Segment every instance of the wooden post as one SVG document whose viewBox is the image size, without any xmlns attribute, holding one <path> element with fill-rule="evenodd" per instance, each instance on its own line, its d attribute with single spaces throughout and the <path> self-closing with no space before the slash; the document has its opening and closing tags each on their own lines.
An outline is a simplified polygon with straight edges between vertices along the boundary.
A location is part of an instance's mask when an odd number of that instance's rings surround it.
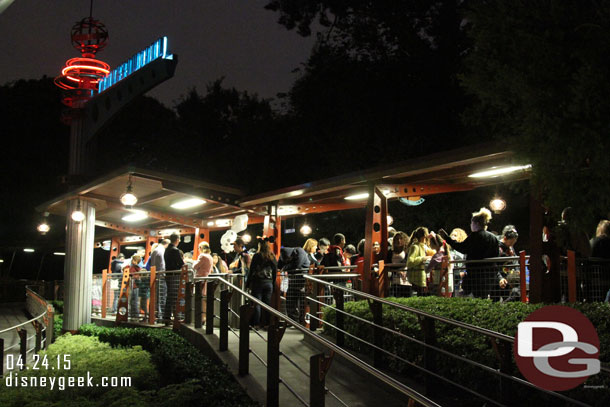
<svg viewBox="0 0 610 407">
<path fill-rule="evenodd" d="M 47 324 L 45 332 L 45 349 L 48 349 L 49 346 L 52 341 L 54 341 L 54 309 L 52 305 L 48 304 L 47 307 Z"/>
<path fill-rule="evenodd" d="M 219 346 L 219 351 L 226 351 L 228 348 L 228 341 L 229 319 L 229 303 L 231 296 L 230 290 L 225 289 L 221 291 L 220 314 Z"/>
<path fill-rule="evenodd" d="M 102 270 L 102 296 L 101 313 L 101 317 L 105 319 L 106 317 L 107 310 L 108 304 L 108 283 L 108 271 L 109 270 L 106 269 Z"/>
<path fill-rule="evenodd" d="M 575 252 L 571 250 L 567 250 L 567 263 L 568 285 L 568 299 L 570 303 L 575 303 L 577 299 L 577 288 L 576 269 Z"/>
<path fill-rule="evenodd" d="M 152 249 L 151 251 L 153 245 L 158 242 L 158 237 L 150 236 L 152 235 L 148 234 L 146 239 L 145 248 L 145 255 L 143 259 L 142 260 L 144 264 L 146 264 L 152 252 Z"/>
<path fill-rule="evenodd" d="M 214 324 L 214 307 L 215 293 L 216 289 L 219 284 L 215 281 L 209 281 L 206 294 L 206 334 L 213 334 Z"/>
<path fill-rule="evenodd" d="M 107 270 L 112 270 L 111 264 L 112 266 L 113 257 L 116 258 L 120 253 L 120 238 L 118 237 L 113 237 L 111 240 L 111 244 L 109 252 L 109 258 Z"/>
<path fill-rule="evenodd" d="M 179 313 L 186 314 L 186 286 L 188 279 L 188 267 L 185 263 L 182 267 L 179 279 L 179 285 L 174 314 L 173 329 L 174 331 L 178 331 L 182 322 L 178 317 Z"/>
<path fill-rule="evenodd" d="M 119 297 L 117 310 L 116 317 L 116 323 L 124 322 L 128 321 L 129 288 L 130 279 L 129 272 L 129 267 L 125 267 L 123 270 L 123 274 L 121 284 L 121 288 Z"/>
<path fill-rule="evenodd" d="M 325 403 L 325 396 L 326 392 L 325 385 L 325 377 L 330 367 L 333 356 L 333 353 L 328 357 L 323 353 L 310 356 L 310 401 L 309 405 L 312 407 L 324 407 Z"/>
<path fill-rule="evenodd" d="M 26 329 L 22 328 L 18 328 L 18 333 L 20 340 L 20 355 L 22 359 L 22 365 L 20 369 L 21 370 L 25 370 L 26 368 L 27 356 L 27 333 Z"/>
<path fill-rule="evenodd" d="M 36 333 L 35 340 L 35 352 L 37 353 L 41 350 L 42 334 L 41 324 L 37 321 L 34 321 L 35 335 Z"/>
<path fill-rule="evenodd" d="M 150 325 L 154 325 L 156 320 L 157 300 L 157 289 L 158 285 L 157 278 L 156 267 L 151 265 L 150 278 L 150 288 L 149 293 L 150 291 L 149 306 L 149 311 L 148 322 Z M 160 318 L 163 316 L 159 316 Z"/>
<path fill-rule="evenodd" d="M 249 344 L 250 344 L 249 337 L 249 324 L 255 308 L 253 303 L 248 302 L 240 307 L 240 325 L 239 348 L 239 375 L 243 376 L 249 374 L 249 355 L 250 351 Z"/>
<path fill-rule="evenodd" d="M 544 281 L 544 276 L 542 266 L 542 235 L 544 219 L 543 208 L 538 196 L 537 191 L 531 190 L 530 195 L 530 260 L 529 264 L 530 276 L 530 293 L 529 297 L 531 303 L 539 303 L 543 301 Z"/>
<path fill-rule="evenodd" d="M 3 377 L 4 375 L 4 370 L 3 372 L 4 364 L 4 339 L 2 338 L 0 338 L 0 362 L 1 360 L 0 367 L 0 377 Z"/>
<path fill-rule="evenodd" d="M 286 327 L 280 324 L 277 319 L 272 319 L 268 332 L 267 353 L 267 393 L 266 406 L 271 407 L 279 407 L 279 371 L 280 343 Z"/>
<path fill-rule="evenodd" d="M 526 251 L 520 251 L 519 255 L 520 273 L 519 278 L 520 276 L 520 298 L 522 303 L 527 303 L 528 299 L 527 294 L 526 268 Z"/>
<path fill-rule="evenodd" d="M 193 283 L 189 282 L 188 281 L 186 285 L 185 300 L 185 316 L 184 323 L 189 325 L 192 321 L 193 315 Z"/>
<path fill-rule="evenodd" d="M 364 274 L 365 280 L 369 278 L 372 266 L 376 261 L 373 252 L 373 246 L 374 242 L 379 242 L 381 249 L 380 255 L 381 259 L 385 259 L 387 255 L 388 247 L 387 214 L 387 200 L 382 191 L 373 184 L 369 184 L 368 191 L 369 194 L 367 206 L 367 212 L 365 228 L 364 268 Z M 364 288 L 369 288 L 369 291 L 364 291 L 370 293 L 371 286 L 364 282 Z M 378 292 L 371 294 L 378 295 Z"/>
<path fill-rule="evenodd" d="M 378 276 L 379 274 L 378 283 L 378 296 L 385 299 L 389 294 L 389 281 L 387 268 L 385 268 L 385 260 L 378 260 Z"/>
<path fill-rule="evenodd" d="M 194 327 L 197 329 L 202 328 L 203 314 L 203 298 L 202 293 L 204 282 L 198 280 L 195 284 L 195 292 L 194 315 Z"/>
</svg>

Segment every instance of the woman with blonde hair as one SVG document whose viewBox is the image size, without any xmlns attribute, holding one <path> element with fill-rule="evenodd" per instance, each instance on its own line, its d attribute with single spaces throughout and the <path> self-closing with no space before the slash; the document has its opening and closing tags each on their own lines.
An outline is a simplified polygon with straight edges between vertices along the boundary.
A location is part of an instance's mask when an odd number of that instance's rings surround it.
<svg viewBox="0 0 610 407">
<path fill-rule="evenodd" d="M 199 244 L 198 248 L 200 253 L 198 259 L 193 265 L 194 277 L 206 277 L 212 272 L 213 268 L 213 259 L 211 255 L 211 251 L 208 243 L 204 241 Z M 203 312 L 202 319 L 205 323 L 206 309 L 206 301 L 204 301 L 202 310 Z M 202 294 L 204 297 L 207 293 L 207 282 L 204 282 L 202 290 Z"/>
<path fill-rule="evenodd" d="M 318 242 L 316 239 L 310 238 L 308 238 L 303 247 L 304 250 L 307 254 L 307 256 L 311 264 L 319 265 L 319 261 L 316 257 L 315 255 L 317 250 Z"/>
<path fill-rule="evenodd" d="M 197 260 L 198 261 L 194 263 L 193 268 L 195 273 L 195 277 L 207 277 L 212 271 L 213 265 L 213 261 L 209 244 L 206 242 L 201 242 L 198 247 L 200 254 Z"/>
<path fill-rule="evenodd" d="M 429 233 L 427 227 L 418 227 L 412 234 L 408 251 L 407 264 L 407 276 L 409 281 L 412 285 L 412 289 L 419 295 L 425 294 L 427 290 L 426 277 L 426 270 L 425 272 L 426 262 L 430 262 L 431 256 L 426 253 L 428 242 L 428 237 Z"/>
<path fill-rule="evenodd" d="M 471 223 L 471 233 L 462 243 L 452 239 L 442 228 L 439 233 L 454 249 L 466 255 L 466 260 L 478 260 L 495 257 L 499 257 L 499 243 L 497 237 L 493 234 L 487 231 L 487 227 L 492 218 L 490 210 L 482 207 L 479 211 L 472 214 Z M 479 298 L 487 298 L 495 287 L 497 283 L 497 268 L 495 263 L 476 263 L 468 265 L 463 279 L 462 286 L 465 295 L 472 295 Z"/>
</svg>

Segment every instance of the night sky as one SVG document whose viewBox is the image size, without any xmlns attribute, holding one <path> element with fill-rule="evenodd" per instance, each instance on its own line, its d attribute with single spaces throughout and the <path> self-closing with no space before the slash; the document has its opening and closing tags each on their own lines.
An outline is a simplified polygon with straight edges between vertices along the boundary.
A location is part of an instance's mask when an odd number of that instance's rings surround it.
<svg viewBox="0 0 610 407">
<path fill-rule="evenodd" d="M 163 35 L 168 36 L 170 51 L 180 57 L 175 76 L 148 93 L 169 107 L 193 85 L 203 92 L 207 83 L 224 76 L 224 85 L 258 94 L 265 98 L 273 97 L 279 92 L 286 92 L 296 77 L 292 71 L 308 58 L 315 37 L 304 38 L 293 32 L 288 31 L 277 23 L 278 14 L 263 9 L 267 1 L 256 0 L 252 1 L 152 0 L 140 1 L 98 0 L 93 2 L 93 17 L 105 24 L 109 34 L 108 46 L 97 55 L 113 68 Z M 17 0 L 0 15 L 0 84 L 19 79 L 38 79 L 44 75 L 56 77 L 67 60 L 81 55 L 70 45 L 70 30 L 74 23 L 89 15 L 89 0 L 40 1 L 36 0 Z"/>
</svg>

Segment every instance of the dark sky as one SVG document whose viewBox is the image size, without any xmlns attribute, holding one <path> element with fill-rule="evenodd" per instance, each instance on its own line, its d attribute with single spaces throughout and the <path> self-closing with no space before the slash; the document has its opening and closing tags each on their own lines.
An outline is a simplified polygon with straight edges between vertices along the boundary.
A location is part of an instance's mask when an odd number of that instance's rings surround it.
<svg viewBox="0 0 610 407">
<path fill-rule="evenodd" d="M 307 59 L 314 41 L 314 37 L 304 38 L 276 23 L 278 14 L 264 9 L 265 0 L 181 0 L 177 1 L 163 0 L 96 0 L 93 5 L 93 17 L 106 25 L 110 38 L 107 47 L 97 55 L 113 68 L 163 35 L 168 36 L 170 51 L 180 57 L 175 77 L 148 93 L 169 106 L 194 85 L 203 93 L 206 84 L 222 76 L 226 77 L 224 85 L 255 93 L 267 98 L 288 90 L 296 75 L 291 72 Z M 70 30 L 74 23 L 89 15 L 89 0 L 16 0 L 0 16 L 0 84 L 19 79 L 37 79 L 45 75 L 53 77 L 58 75 L 67 59 L 80 56 L 70 44 Z"/>
</svg>

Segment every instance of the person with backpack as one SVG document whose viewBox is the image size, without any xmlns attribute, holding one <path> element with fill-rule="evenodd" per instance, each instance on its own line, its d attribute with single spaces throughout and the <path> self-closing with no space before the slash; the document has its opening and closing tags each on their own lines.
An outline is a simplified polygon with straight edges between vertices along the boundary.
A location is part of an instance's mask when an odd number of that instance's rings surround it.
<svg viewBox="0 0 610 407">
<path fill-rule="evenodd" d="M 274 279 L 277 274 L 277 261 L 270 247 L 268 238 L 258 238 L 258 251 L 252 258 L 246 279 L 246 288 L 250 289 L 253 296 L 268 305 L 271 305 L 271 298 L 273 291 Z M 268 312 L 261 312 L 261 308 L 257 303 L 254 313 L 250 322 L 250 326 L 261 327 L 267 327 L 269 324 L 269 316 Z"/>
</svg>

